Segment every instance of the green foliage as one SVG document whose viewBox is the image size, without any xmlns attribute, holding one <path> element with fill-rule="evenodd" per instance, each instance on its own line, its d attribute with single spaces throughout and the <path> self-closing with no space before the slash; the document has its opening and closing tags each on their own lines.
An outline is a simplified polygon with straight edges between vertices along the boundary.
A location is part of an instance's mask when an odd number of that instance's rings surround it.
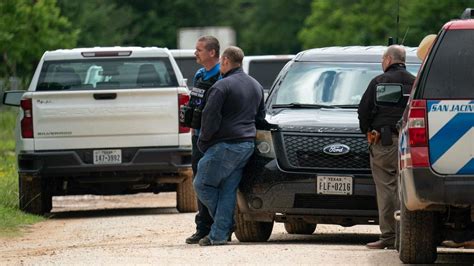
<svg viewBox="0 0 474 266">
<path fill-rule="evenodd" d="M 17 111 L 17 108 L 0 108 L 0 236 L 7 235 L 16 235 L 20 226 L 30 224 L 42 220 L 42 217 L 25 214 L 18 209 L 18 176 L 16 168 L 15 155 L 14 150 L 15 146 L 14 135 L 14 129 Z"/>
<path fill-rule="evenodd" d="M 304 20 L 310 12 L 310 8 L 311 0 L 296 0 L 292 1 L 278 0 L 247 0 L 241 2 L 239 16 L 233 24 L 238 31 L 238 42 L 241 48 L 248 54 L 273 54 L 296 53 L 301 50 L 301 45 L 297 38 L 297 34 L 303 25 Z"/>
<path fill-rule="evenodd" d="M 384 45 L 388 36 L 394 36 L 396 33 L 396 19 L 397 1 L 391 0 L 386 1 L 374 0 L 363 0 L 359 1 L 345 0 L 334 1 L 326 0 L 314 0 L 312 4 L 312 12 L 305 22 L 305 26 L 298 35 L 303 44 L 304 48 L 308 48 L 339 45 Z"/>
<path fill-rule="evenodd" d="M 428 34 L 437 34 L 443 25 L 450 20 L 459 18 L 463 11 L 468 7 L 474 8 L 474 0 L 454 0 L 432 1 L 425 0 L 421 1 L 411 1 L 405 0 L 404 4 L 401 8 L 405 15 L 404 19 L 406 19 L 406 27 L 409 28 L 405 43 L 410 46 L 418 46 L 420 41 Z"/>
<path fill-rule="evenodd" d="M 78 1 L 62 0 L 58 0 L 58 5 L 61 10 L 61 14 L 69 19 L 73 28 L 79 31 L 77 42 L 77 47 L 113 46 L 123 44 L 126 40 L 135 38 L 134 30 L 129 28 L 130 22 L 138 18 L 137 14 L 133 12 L 132 8 L 128 6 L 123 6 L 119 7 L 115 0 L 84 0 Z"/>
<path fill-rule="evenodd" d="M 466 7 L 474 7 L 474 1 L 470 0 L 422 0 L 418 1 L 400 0 L 361 0 L 357 1 L 349 0 L 340 0 L 336 1 L 326 0 L 312 0 L 311 13 L 306 19 L 304 28 L 299 33 L 299 38 L 305 48 L 339 45 L 387 45 L 387 38 L 391 36 L 395 39 L 397 35 L 397 11 L 399 6 L 399 41 L 409 46 L 417 46 L 424 36 L 433 33 L 437 33 L 443 24 L 452 19 L 458 18 Z"/>
<path fill-rule="evenodd" d="M 158 1 L 136 0 L 126 0 L 122 1 L 117 1 L 121 7 L 130 6 L 138 16 L 133 20 L 129 22 L 129 26 L 133 33 L 125 40 L 125 44 L 131 45 L 150 46 L 156 46 L 172 48 L 177 48 L 177 36 L 180 28 L 191 27 L 216 26 L 226 26 L 230 25 L 232 14 L 230 5 L 234 5 L 228 1 L 218 0 L 202 0 L 198 1 L 178 0 L 162 0 Z"/>
<path fill-rule="evenodd" d="M 36 64 L 45 50 L 74 47 L 76 43 L 77 31 L 71 30 L 71 26 L 69 22 L 66 18 L 61 16 L 54 0 L 40 0 L 36 1 L 26 0 L 2 0 L 0 3 L 0 51 L 2 64 L 0 64 L 0 76 L 16 76 L 31 75 L 33 68 Z"/>
</svg>

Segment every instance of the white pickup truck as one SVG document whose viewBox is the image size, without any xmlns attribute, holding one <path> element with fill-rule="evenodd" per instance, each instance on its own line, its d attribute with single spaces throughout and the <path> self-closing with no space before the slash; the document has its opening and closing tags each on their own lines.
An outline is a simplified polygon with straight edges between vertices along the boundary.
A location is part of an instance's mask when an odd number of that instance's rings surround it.
<svg viewBox="0 0 474 266">
<path fill-rule="evenodd" d="M 179 108 L 189 100 L 189 93 L 182 75 L 174 59 L 167 49 L 152 47 L 97 47 L 46 52 L 41 59 L 27 91 L 11 91 L 4 94 L 3 104 L 21 106 L 16 129 L 16 150 L 18 162 L 20 208 L 28 213 L 43 214 L 52 210 L 52 197 L 58 195 L 80 195 L 84 194 L 113 195 L 146 192 L 177 191 L 177 207 L 180 212 L 196 211 L 197 207 L 192 185 L 190 129 L 179 126 Z"/>
</svg>

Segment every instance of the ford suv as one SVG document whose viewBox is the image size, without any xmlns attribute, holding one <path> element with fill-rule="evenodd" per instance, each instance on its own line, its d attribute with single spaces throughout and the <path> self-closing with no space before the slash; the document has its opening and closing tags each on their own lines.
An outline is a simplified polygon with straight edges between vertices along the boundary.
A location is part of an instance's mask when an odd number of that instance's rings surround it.
<svg viewBox="0 0 474 266">
<path fill-rule="evenodd" d="M 177 207 L 180 212 L 195 211 L 197 206 L 192 186 L 190 129 L 179 126 L 179 108 L 189 100 L 189 93 L 179 68 L 168 50 L 163 48 L 119 47 L 97 47 L 66 50 L 47 51 L 42 57 L 33 76 L 30 86 L 26 92 L 6 92 L 4 99 L 5 104 L 20 105 L 21 109 L 16 125 L 16 151 L 18 164 L 20 208 L 26 212 L 42 214 L 52 209 L 52 196 L 92 194 L 106 195 L 145 192 L 177 191 Z"/>
<path fill-rule="evenodd" d="M 256 152 L 245 169 L 238 196 L 238 209 L 236 213 L 236 237 L 241 241 L 265 241 L 270 237 L 274 222 L 283 222 L 287 232 L 293 234 L 313 234 L 317 224 L 338 224 L 344 226 L 351 226 L 357 224 L 378 224 L 378 214 L 375 195 L 375 187 L 371 174 L 366 136 L 360 132 L 357 111 L 359 102 L 371 79 L 382 73 L 381 59 L 386 47 L 378 46 L 365 47 L 355 46 L 353 47 L 334 47 L 313 49 L 301 52 L 284 67 L 276 79 L 266 102 L 267 113 L 265 125 L 260 125 L 257 134 Z M 407 69 L 415 75 L 420 64 L 413 48 L 407 48 Z"/>
</svg>

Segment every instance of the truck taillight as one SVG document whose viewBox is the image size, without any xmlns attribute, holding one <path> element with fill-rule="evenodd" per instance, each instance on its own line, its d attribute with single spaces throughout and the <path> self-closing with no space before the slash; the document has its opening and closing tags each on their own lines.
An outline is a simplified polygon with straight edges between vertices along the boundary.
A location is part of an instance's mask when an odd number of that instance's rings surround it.
<svg viewBox="0 0 474 266">
<path fill-rule="evenodd" d="M 427 138 L 426 109 L 426 100 L 413 100 L 410 105 L 408 116 L 408 120 L 407 124 L 408 130 L 409 142 L 411 157 L 411 162 L 413 167 L 428 167 L 429 165 L 428 142 Z"/>
<path fill-rule="evenodd" d="M 190 96 L 187 94 L 178 94 L 178 118 L 179 116 L 181 111 L 181 107 L 185 105 L 189 102 Z M 186 133 L 190 132 L 190 128 L 179 125 L 179 133 Z M 179 124 L 179 121 L 178 122 Z"/>
<path fill-rule="evenodd" d="M 23 138 L 33 138 L 33 116 L 32 103 L 32 99 L 25 99 L 21 100 L 20 105 L 23 111 L 23 118 L 21 121 L 21 133 Z"/>
</svg>

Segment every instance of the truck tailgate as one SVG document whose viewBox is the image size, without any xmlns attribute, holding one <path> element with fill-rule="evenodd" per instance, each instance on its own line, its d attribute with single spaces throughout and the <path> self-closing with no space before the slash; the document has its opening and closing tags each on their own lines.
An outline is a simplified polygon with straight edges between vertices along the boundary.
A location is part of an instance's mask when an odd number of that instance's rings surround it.
<svg viewBox="0 0 474 266">
<path fill-rule="evenodd" d="M 177 88 L 149 88 L 145 89 L 78 91 L 46 92 L 32 93 L 33 107 L 34 141 L 35 150 L 42 150 L 95 148 L 100 147 L 104 148 L 168 146 L 179 146 L 178 129 L 178 109 Z"/>
</svg>

